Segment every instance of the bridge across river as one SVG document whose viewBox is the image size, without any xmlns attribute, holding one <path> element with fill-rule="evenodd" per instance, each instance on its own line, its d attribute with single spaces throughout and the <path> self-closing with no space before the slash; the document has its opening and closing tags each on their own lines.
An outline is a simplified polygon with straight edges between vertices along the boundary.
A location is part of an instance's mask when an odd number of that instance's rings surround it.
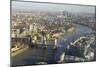
<svg viewBox="0 0 100 67">
<path fill-rule="evenodd" d="M 24 52 L 19 55 L 17 55 L 14 57 L 12 57 L 12 64 L 15 65 L 32 65 L 43 64 L 41 63 L 45 64 L 49 64 L 58 63 L 58 62 L 60 59 L 61 54 L 63 54 L 66 50 L 67 45 L 74 41 L 81 36 L 86 35 L 84 34 L 91 33 L 92 32 L 91 28 L 88 28 L 88 27 L 77 24 L 74 25 L 76 25 L 76 29 L 77 29 L 75 32 L 64 36 L 63 38 L 59 39 L 58 38 L 57 46 L 57 50 L 53 50 L 54 42 L 52 41 L 48 41 L 48 45 L 47 46 L 49 47 L 45 48 L 37 48 L 39 47 L 35 48 L 35 47 L 30 48 Z"/>
</svg>

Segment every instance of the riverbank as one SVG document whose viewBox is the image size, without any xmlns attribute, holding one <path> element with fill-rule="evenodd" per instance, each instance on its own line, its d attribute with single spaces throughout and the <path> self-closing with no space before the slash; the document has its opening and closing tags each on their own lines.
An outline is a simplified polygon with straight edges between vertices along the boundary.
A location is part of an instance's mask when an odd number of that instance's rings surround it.
<svg viewBox="0 0 100 67">
<path fill-rule="evenodd" d="M 14 57 L 13 62 L 12 64 L 15 65 L 23 65 L 32 64 L 32 65 L 36 64 L 35 61 L 37 62 L 37 60 L 41 58 L 37 57 L 40 56 L 44 57 L 44 55 L 50 59 L 50 60 L 47 61 L 54 63 L 52 61 L 52 59 L 56 61 L 60 61 L 58 60 L 59 58 L 64 56 L 64 53 L 68 44 L 71 44 L 69 43 L 73 42 L 78 38 L 84 35 L 84 34 L 91 33 L 92 32 L 91 28 L 88 28 L 88 27 L 77 24 L 74 24 L 74 30 L 69 32 L 64 32 L 66 33 L 61 36 L 60 34 L 59 38 L 60 37 L 57 42 L 58 46 L 61 46 L 57 48 L 59 49 L 56 50 L 56 54 L 55 51 L 53 54 L 52 49 L 52 45 L 49 45 L 49 46 L 48 50 L 44 49 L 40 50 L 38 50 L 31 48 L 33 49 L 30 48 L 22 53 L 19 54 L 21 55 L 16 55 L 16 57 Z M 68 56 L 67 57 L 65 53 L 65 58 L 67 59 L 64 59 L 68 61 L 65 63 L 70 62 L 67 60 L 69 60 L 73 57 Z M 64 40 L 65 39 L 67 40 L 66 44 Z M 51 41 L 50 44 L 52 44 Z M 42 51 L 42 50 L 46 50 L 44 51 Z M 44 52 L 47 51 L 47 55 L 46 52 Z M 48 57 L 49 55 L 50 57 L 51 58 Z M 75 57 L 76 59 L 78 58 L 76 57 Z M 35 53 L 33 52 L 36 51 Z M 41 61 L 44 62 L 46 61 Z M 63 60 L 62 58 L 61 60 Z M 38 62 L 40 62 L 39 60 Z M 49 53 L 51 54 L 48 54 Z"/>
<path fill-rule="evenodd" d="M 62 33 L 57 33 L 53 35 L 53 37 L 57 37 L 62 36 L 68 33 L 74 32 L 75 31 L 75 27 L 71 27 L 71 28 L 66 31 L 68 32 Z"/>
<path fill-rule="evenodd" d="M 26 46 L 16 51 L 11 53 L 12 58 L 13 57 L 27 50 L 28 48 L 28 46 Z"/>
<path fill-rule="evenodd" d="M 76 31 L 77 31 L 76 27 L 75 26 L 71 27 L 71 28 L 67 30 L 68 31 L 59 36 L 59 39 L 65 37 L 63 36 L 67 36 L 75 32 Z"/>
</svg>

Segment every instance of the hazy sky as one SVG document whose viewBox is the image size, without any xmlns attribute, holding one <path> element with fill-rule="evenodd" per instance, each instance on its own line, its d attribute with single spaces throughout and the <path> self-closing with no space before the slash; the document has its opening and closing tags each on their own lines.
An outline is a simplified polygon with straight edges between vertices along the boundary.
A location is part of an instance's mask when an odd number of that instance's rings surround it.
<svg viewBox="0 0 100 67">
<path fill-rule="evenodd" d="M 15 10 L 33 10 L 46 11 L 62 11 L 63 10 L 71 12 L 80 12 L 91 13 L 95 13 L 95 7 L 93 6 L 84 6 L 80 5 L 82 6 L 78 5 L 73 5 L 61 4 L 57 4 L 43 3 L 29 2 L 24 2 L 16 1 L 12 1 L 12 9 Z"/>
</svg>

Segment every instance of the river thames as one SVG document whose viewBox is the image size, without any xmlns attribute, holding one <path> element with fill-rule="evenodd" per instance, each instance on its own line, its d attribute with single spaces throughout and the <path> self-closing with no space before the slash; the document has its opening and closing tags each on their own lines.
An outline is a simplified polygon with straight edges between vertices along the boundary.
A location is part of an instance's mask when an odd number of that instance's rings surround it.
<svg viewBox="0 0 100 67">
<path fill-rule="evenodd" d="M 67 45 L 68 45 L 72 42 L 73 42 L 78 38 L 85 35 L 86 34 L 92 33 L 94 31 L 92 29 L 88 27 L 83 25 L 75 24 L 76 30 L 72 33 L 68 33 L 67 35 L 63 36 L 63 38 L 58 39 L 57 44 L 57 50 L 55 51 L 51 48 L 53 48 L 53 42 L 51 41 L 48 42 L 48 47 L 46 49 L 40 48 L 28 48 L 27 50 L 20 54 L 10 58 L 12 58 L 11 63 L 13 63 L 11 64 L 15 66 L 20 65 L 34 65 L 43 64 L 41 63 L 46 64 L 53 64 L 57 63 L 58 60 L 59 62 L 60 56 L 63 52 L 66 52 Z"/>
</svg>

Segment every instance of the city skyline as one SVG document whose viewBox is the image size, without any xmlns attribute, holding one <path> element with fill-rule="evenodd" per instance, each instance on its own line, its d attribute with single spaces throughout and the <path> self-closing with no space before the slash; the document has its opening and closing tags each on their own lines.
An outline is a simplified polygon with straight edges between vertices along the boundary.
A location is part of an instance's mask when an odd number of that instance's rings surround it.
<svg viewBox="0 0 100 67">
<path fill-rule="evenodd" d="M 11 15 L 11 59 L 12 63 L 11 66 L 13 67 L 17 66 L 34 65 L 40 65 L 55 64 L 81 62 L 89 62 L 96 61 L 96 19 L 95 6 L 78 5 L 60 4 L 48 3 L 32 2 L 12 1 L 11 10 L 12 14 Z"/>
</svg>

